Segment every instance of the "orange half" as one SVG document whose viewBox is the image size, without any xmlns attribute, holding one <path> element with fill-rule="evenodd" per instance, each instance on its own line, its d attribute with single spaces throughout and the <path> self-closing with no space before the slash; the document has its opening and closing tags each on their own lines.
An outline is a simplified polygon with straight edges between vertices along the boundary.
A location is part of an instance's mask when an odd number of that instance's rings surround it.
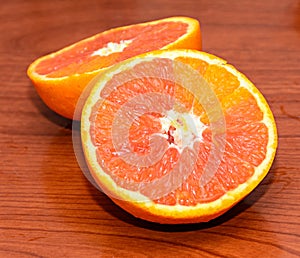
<svg viewBox="0 0 300 258">
<path fill-rule="evenodd" d="M 221 215 L 250 193 L 263 179 L 269 171 L 274 158 L 277 146 L 277 135 L 275 122 L 271 111 L 264 97 L 259 91 L 245 76 L 224 60 L 210 54 L 193 50 L 165 50 L 151 52 L 125 61 L 107 70 L 97 79 L 83 109 L 81 124 L 81 132 L 83 151 L 92 176 L 103 191 L 118 205 L 135 216 L 147 220 L 160 223 L 191 223 L 208 221 Z M 217 148 L 221 156 L 209 163 L 213 145 Z M 174 71 L 171 64 L 175 62 L 187 68 Z M 215 170 L 208 176 L 206 168 L 209 164 Z M 188 69 L 193 69 L 194 74 L 187 74 Z M 223 125 L 217 125 L 223 119 Z M 195 85 L 187 88 L 186 84 Z M 221 142 L 224 148 L 220 151 Z M 177 80 L 182 77 L 187 80 Z"/>
<path fill-rule="evenodd" d="M 88 38 L 50 54 L 37 59 L 29 67 L 27 73 L 29 77 L 32 81 L 39 95 L 49 108 L 63 116 L 72 119 L 78 99 L 88 82 L 98 74 L 115 64 L 134 56 L 147 52 L 160 49 L 177 49 L 184 48 L 201 50 L 201 38 L 199 22 L 194 19 L 186 17 L 172 17 L 164 19 L 122 27 L 111 29 Z"/>
</svg>

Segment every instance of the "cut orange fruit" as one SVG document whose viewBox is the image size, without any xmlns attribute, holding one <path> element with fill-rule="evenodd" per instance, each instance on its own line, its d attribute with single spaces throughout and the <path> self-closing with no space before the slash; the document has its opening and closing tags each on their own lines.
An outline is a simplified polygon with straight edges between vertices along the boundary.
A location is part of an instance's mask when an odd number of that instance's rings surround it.
<svg viewBox="0 0 300 258">
<path fill-rule="evenodd" d="M 81 120 L 81 136 L 84 155 L 91 174 L 99 187 L 118 205 L 135 216 L 150 221 L 161 223 L 190 223 L 210 221 L 227 211 L 247 195 L 261 182 L 268 172 L 274 159 L 277 146 L 277 135 L 275 122 L 271 111 L 265 99 L 255 86 L 242 74 L 224 60 L 210 54 L 194 50 L 161 50 L 141 55 L 122 62 L 107 70 L 94 81 L 91 92 L 84 105 Z"/>
<path fill-rule="evenodd" d="M 177 49 L 184 48 L 201 50 L 201 42 L 200 27 L 197 20 L 186 17 L 173 17 L 155 21 L 116 28 L 103 32 L 74 44 L 56 52 L 40 58 L 33 62 L 29 67 L 27 73 L 41 98 L 50 109 L 65 117 L 72 119 L 77 101 L 83 90 L 91 79 L 107 68 L 121 61 L 140 54 L 154 50 L 163 49 Z"/>
</svg>

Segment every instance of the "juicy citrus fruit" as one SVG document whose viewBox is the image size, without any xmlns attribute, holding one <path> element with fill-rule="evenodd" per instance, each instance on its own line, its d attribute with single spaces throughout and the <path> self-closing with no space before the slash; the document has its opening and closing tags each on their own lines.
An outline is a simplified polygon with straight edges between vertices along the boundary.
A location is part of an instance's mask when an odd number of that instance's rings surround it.
<svg viewBox="0 0 300 258">
<path fill-rule="evenodd" d="M 52 110 L 65 117 L 72 119 L 77 101 L 83 90 L 88 83 L 93 77 L 107 68 L 119 62 L 134 56 L 157 49 L 176 49 L 183 48 L 200 50 L 201 46 L 201 40 L 200 29 L 198 21 L 194 19 L 186 17 L 172 17 L 155 21 L 116 28 L 103 32 L 55 52 L 40 58 L 33 62 L 29 67 L 27 73 L 41 98 Z"/>
<path fill-rule="evenodd" d="M 194 50 L 164 50 L 155 51 L 132 58 L 114 66 L 97 78 L 83 108 L 81 120 L 81 135 L 84 154 L 91 174 L 102 190 L 118 205 L 135 216 L 147 220 L 160 223 L 186 223 L 205 222 L 220 216 L 252 191 L 267 174 L 274 158 L 277 145 L 277 135 L 275 122 L 271 111 L 265 99 L 255 86 L 242 74 L 224 60 L 210 54 Z"/>
</svg>

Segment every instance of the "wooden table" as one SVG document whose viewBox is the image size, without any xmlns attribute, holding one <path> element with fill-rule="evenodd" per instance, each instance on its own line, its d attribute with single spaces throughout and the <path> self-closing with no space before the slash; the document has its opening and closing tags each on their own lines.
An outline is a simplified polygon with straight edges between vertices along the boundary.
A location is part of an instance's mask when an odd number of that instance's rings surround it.
<svg viewBox="0 0 300 258">
<path fill-rule="evenodd" d="M 300 158 L 300 105 L 300 0 L 266 1 L 252 0 L 204 1 L 190 0 L 179 1 L 173 0 L 125 0 L 119 1 L 53 0 L 49 1 L 11 0 L 0 4 L 0 77 L 1 81 L 0 102 L 1 163 L 0 182 L 0 257 L 290 257 L 300 257 Z M 279 135 L 279 147 L 275 161 L 268 175 L 255 191 L 230 211 L 218 219 L 207 224 L 164 226 L 137 220 L 116 206 L 111 201 L 88 182 L 82 173 L 73 151 L 71 121 L 63 118 L 48 109 L 40 99 L 26 75 L 26 68 L 34 59 L 108 28 L 176 15 L 192 16 L 200 20 L 203 34 L 203 49 L 226 59 L 247 75 L 257 86 L 266 97 L 276 118 Z"/>
</svg>

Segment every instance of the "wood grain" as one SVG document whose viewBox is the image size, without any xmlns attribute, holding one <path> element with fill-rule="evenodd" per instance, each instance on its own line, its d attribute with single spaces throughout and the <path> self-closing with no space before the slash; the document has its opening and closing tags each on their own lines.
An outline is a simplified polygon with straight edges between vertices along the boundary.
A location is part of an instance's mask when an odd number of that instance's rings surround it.
<svg viewBox="0 0 300 258">
<path fill-rule="evenodd" d="M 203 0 L 173 1 L 169 0 L 75 1 L 59 1 L 9 0 L 0 5 L 0 78 L 1 82 L 0 101 L 1 166 L 0 179 L 0 257 L 281 257 L 300 257 L 300 167 L 299 163 L 300 151 L 300 105 L 300 1 L 294 0 L 276 1 L 240 0 L 217 1 Z M 268 175 L 258 188 L 229 212 L 210 223 L 192 225 L 164 226 L 137 220 L 117 207 L 85 179 L 74 155 L 72 141 L 71 122 L 53 113 L 42 103 L 26 75 L 26 68 L 34 59 L 101 31 L 113 27 L 175 15 L 188 15 L 200 20 L 202 29 L 204 50 L 222 57 L 242 71 L 253 81 L 266 97 L 275 116 L 279 135 L 279 146 L 276 159 Z"/>
</svg>

